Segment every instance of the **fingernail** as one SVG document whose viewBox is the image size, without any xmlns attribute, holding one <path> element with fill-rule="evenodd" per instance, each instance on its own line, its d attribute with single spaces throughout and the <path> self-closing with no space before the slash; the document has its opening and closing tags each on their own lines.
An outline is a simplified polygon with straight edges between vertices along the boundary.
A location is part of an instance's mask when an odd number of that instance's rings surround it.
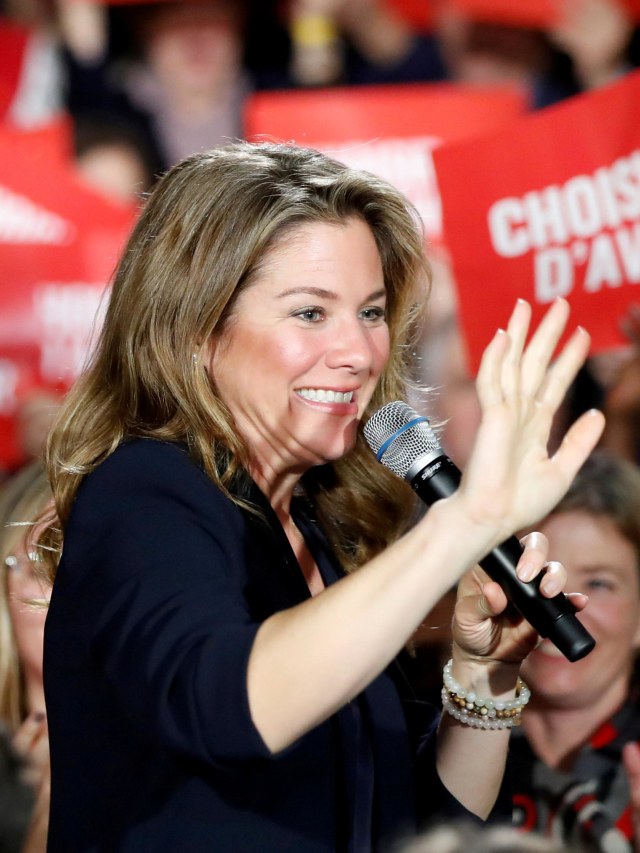
<svg viewBox="0 0 640 853">
<path fill-rule="evenodd" d="M 587 602 L 589 601 L 589 596 L 586 594 L 579 592 L 569 592 L 565 594 L 567 598 L 571 599 L 575 597 L 579 597 Z"/>
<path fill-rule="evenodd" d="M 530 580 L 533 575 L 533 567 L 529 565 L 525 564 L 518 567 L 517 572 L 519 579 L 526 582 Z"/>
<path fill-rule="evenodd" d="M 554 580 L 548 580 L 544 585 L 544 592 L 549 598 L 555 595 L 560 591 L 560 587 L 558 583 Z"/>
</svg>

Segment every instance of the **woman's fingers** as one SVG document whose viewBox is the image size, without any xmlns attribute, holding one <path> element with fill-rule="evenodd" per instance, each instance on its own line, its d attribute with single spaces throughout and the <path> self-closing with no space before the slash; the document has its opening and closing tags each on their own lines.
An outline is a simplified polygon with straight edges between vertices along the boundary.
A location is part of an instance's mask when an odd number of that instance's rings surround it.
<svg viewBox="0 0 640 853">
<path fill-rule="evenodd" d="M 540 532 L 534 531 L 524 536 L 520 541 L 523 548 L 523 553 L 518 563 L 516 570 L 517 575 L 521 581 L 527 582 L 537 575 L 546 564 L 548 557 L 548 540 L 546 536 Z"/>
<path fill-rule="evenodd" d="M 502 387 L 506 396 L 515 396 L 519 394 L 520 384 L 520 361 L 523 352 L 531 318 L 531 307 L 526 301 L 519 299 L 516 303 L 506 330 L 509 338 L 509 346 L 504 358 L 502 368 Z"/>
<path fill-rule="evenodd" d="M 589 351 L 591 337 L 582 327 L 578 327 L 558 356 L 555 362 L 548 370 L 540 386 L 537 399 L 553 411 L 559 407 L 576 375 L 586 359 Z"/>
<path fill-rule="evenodd" d="M 565 299 L 557 299 L 545 313 L 522 357 L 522 369 L 521 391 L 523 395 L 532 398 L 537 398 L 555 349 L 565 329 L 569 315 L 569 306 Z"/>
<path fill-rule="evenodd" d="M 520 539 L 524 551 L 516 569 L 516 574 L 521 581 L 529 582 L 543 572 L 539 588 L 542 594 L 547 597 L 552 597 L 564 589 L 567 578 L 566 570 L 562 564 L 556 561 L 548 560 L 549 546 L 547 537 L 539 532 L 533 532 Z"/>
<path fill-rule="evenodd" d="M 601 411 L 594 409 L 586 412 L 582 415 L 571 425 L 558 449 L 552 458 L 553 465 L 560 469 L 567 485 L 571 482 L 586 459 L 595 447 L 602 434 L 605 424 L 605 417 Z"/>
<path fill-rule="evenodd" d="M 499 329 L 490 343 L 484 351 L 477 377 L 476 384 L 481 403 L 487 407 L 501 403 L 507 397 L 519 394 L 520 372 L 520 362 L 529 326 L 531 314 L 531 307 L 526 301 L 518 299 L 507 325 L 507 330 Z"/>
<path fill-rule="evenodd" d="M 539 589 L 543 596 L 550 598 L 563 591 L 567 580 L 567 574 L 563 565 L 556 561 L 550 561 L 545 565 Z"/>
<path fill-rule="evenodd" d="M 484 351 L 476 379 L 476 388 L 481 406 L 486 409 L 499 404 L 503 401 L 504 397 L 502 386 L 502 373 L 503 363 L 509 348 L 510 340 L 506 332 L 502 329 L 498 329 L 491 341 Z"/>
<path fill-rule="evenodd" d="M 571 602 L 577 611 L 581 611 L 587 606 L 589 599 L 587 595 L 583 593 L 577 592 L 567 592 L 566 596 Z"/>
<path fill-rule="evenodd" d="M 499 330 L 484 352 L 477 378 L 477 388 L 481 403 L 486 407 L 508 400 L 523 397 L 537 399 L 542 387 L 549 385 L 547 374 L 555 349 L 565 329 L 569 314 L 569 306 L 565 299 L 557 299 L 547 311 L 526 348 L 525 343 L 530 324 L 531 306 L 523 300 L 518 300 L 509 320 L 506 332 Z M 572 340 L 568 346 L 563 350 L 559 368 L 555 370 L 551 390 L 563 387 L 567 376 L 571 376 L 569 383 L 584 360 L 588 349 L 588 339 L 583 341 L 581 332 L 576 341 Z"/>
</svg>

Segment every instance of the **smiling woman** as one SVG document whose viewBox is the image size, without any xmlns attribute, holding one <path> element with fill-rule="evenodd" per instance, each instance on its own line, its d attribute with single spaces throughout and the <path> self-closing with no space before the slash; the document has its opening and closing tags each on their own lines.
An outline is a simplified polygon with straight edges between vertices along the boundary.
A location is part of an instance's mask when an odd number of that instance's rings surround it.
<svg viewBox="0 0 640 853">
<path fill-rule="evenodd" d="M 274 490 L 289 494 L 297 480 L 309 467 L 340 459 L 355 445 L 358 425 L 366 410 L 389 356 L 389 331 L 385 318 L 386 295 L 381 261 L 372 232 L 360 218 L 350 218 L 341 224 L 309 223 L 282 237 L 267 255 L 263 269 L 254 276 L 251 286 L 237 298 L 228 327 L 211 345 L 207 367 L 239 430 L 252 446 L 254 480 L 274 504 Z"/>
<path fill-rule="evenodd" d="M 555 303 L 525 348 L 531 309 L 518 302 L 506 329 L 489 344 L 477 382 L 483 417 L 471 462 L 457 495 L 436 504 L 419 522 L 413 490 L 377 463 L 362 436 L 362 422 L 384 403 L 404 397 L 419 312 L 426 298 L 429 271 L 416 214 L 401 194 L 384 182 L 309 150 L 288 145 L 239 143 L 190 157 L 164 175 L 146 206 L 118 267 L 101 337 L 93 361 L 66 400 L 48 444 L 49 466 L 60 524 L 44 533 L 43 543 L 60 552 L 45 634 L 45 681 L 52 759 L 52 800 L 48 853 L 171 851 L 373 851 L 431 818 L 460 814 L 476 821 L 500 814 L 498 799 L 509 738 L 507 725 L 492 731 L 415 704 L 402 671 L 402 651 L 414 630 L 444 592 L 461 579 L 450 668 L 458 684 L 493 702 L 514 701 L 520 663 L 537 641 L 531 626 L 502 618 L 507 602 L 499 586 L 468 570 L 499 541 L 550 511 L 603 429 L 600 413 L 586 415 L 569 430 L 563 449 L 549 460 L 546 450 L 552 417 L 587 352 L 589 337 L 578 329 L 550 368 L 550 358 L 569 318 L 566 302 Z M 548 556 L 545 538 L 527 538 L 519 570 L 530 579 L 540 574 Z M 556 595 L 566 579 L 562 566 L 542 576 L 542 595 Z"/>
<path fill-rule="evenodd" d="M 624 744 L 640 740 L 640 715 L 629 687 L 640 642 L 640 471 L 633 463 L 599 452 L 588 459 L 563 500 L 539 526 L 548 538 L 553 555 L 563 562 L 568 574 L 570 587 L 589 595 L 589 604 L 580 618 L 596 640 L 595 650 L 582 660 L 570 665 L 547 640 L 531 653 L 522 668 L 533 695 L 520 735 L 514 742 L 512 753 L 517 779 L 515 822 L 531 830 L 548 831 L 563 842 L 586 844 L 593 850 L 635 851 L 630 789 L 622 761 Z"/>
</svg>

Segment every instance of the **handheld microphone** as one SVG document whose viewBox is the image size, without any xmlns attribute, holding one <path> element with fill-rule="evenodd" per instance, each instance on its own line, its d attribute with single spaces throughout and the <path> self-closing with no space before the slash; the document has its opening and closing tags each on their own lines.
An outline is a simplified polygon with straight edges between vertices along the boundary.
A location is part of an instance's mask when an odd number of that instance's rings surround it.
<svg viewBox="0 0 640 853">
<path fill-rule="evenodd" d="M 427 420 L 401 400 L 386 404 L 376 411 L 364 427 L 365 439 L 381 463 L 410 484 L 425 504 L 429 505 L 454 493 L 461 480 L 461 472 L 444 452 Z M 480 563 L 489 576 L 500 585 L 511 603 L 520 614 L 542 637 L 550 639 L 569 661 L 576 661 L 588 654 L 595 645 L 594 639 L 576 617 L 576 608 L 562 592 L 551 598 L 544 597 L 539 590 L 541 574 L 530 582 L 521 581 L 516 574 L 516 566 L 523 552 L 517 537 L 513 536 L 491 551 Z"/>
</svg>

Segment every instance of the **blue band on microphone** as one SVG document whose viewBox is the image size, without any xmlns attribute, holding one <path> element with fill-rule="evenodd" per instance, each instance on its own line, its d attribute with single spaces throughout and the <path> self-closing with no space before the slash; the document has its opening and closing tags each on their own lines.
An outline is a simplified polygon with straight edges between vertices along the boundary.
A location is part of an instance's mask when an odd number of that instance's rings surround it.
<svg viewBox="0 0 640 853">
<path fill-rule="evenodd" d="M 376 455 L 376 459 L 380 462 L 382 456 L 391 443 L 400 435 L 405 431 L 419 423 L 424 422 L 428 423 L 428 419 L 422 416 L 414 419 L 401 427 L 389 438 L 383 443 Z"/>
</svg>

